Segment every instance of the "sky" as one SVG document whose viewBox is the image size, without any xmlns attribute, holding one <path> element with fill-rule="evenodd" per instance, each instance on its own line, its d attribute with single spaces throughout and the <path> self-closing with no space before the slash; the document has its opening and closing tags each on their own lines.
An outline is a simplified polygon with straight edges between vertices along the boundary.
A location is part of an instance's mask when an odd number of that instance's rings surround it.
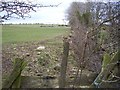
<svg viewBox="0 0 120 90">
<path fill-rule="evenodd" d="M 38 23 L 53 24 L 64 24 L 68 22 L 64 19 L 66 19 L 66 12 L 70 5 L 73 1 L 79 1 L 83 2 L 86 0 L 33 0 L 35 1 L 31 1 L 36 4 L 37 2 L 37 4 L 48 5 L 56 5 L 61 4 L 57 7 L 46 7 L 37 9 L 37 12 L 31 12 L 30 14 L 31 18 L 28 18 L 28 17 L 24 19 L 20 18 L 22 19 L 11 18 L 11 19 L 4 22 L 5 23 Z"/>
<path fill-rule="evenodd" d="M 20 0 L 23 1 L 29 1 L 36 4 L 49 5 L 56 5 L 61 4 L 57 7 L 44 7 L 37 9 L 36 8 L 37 12 L 31 12 L 30 14 L 31 18 L 28 18 L 28 17 L 24 19 L 20 18 L 22 19 L 11 18 L 11 19 L 4 22 L 5 23 L 16 23 L 14 24 L 19 23 L 17 24 L 22 23 L 37 23 L 52 24 L 65 24 L 69 21 L 66 21 L 66 16 L 67 12 L 66 14 L 68 7 L 69 9 L 70 4 L 75 1 L 80 2 L 84 2 L 87 0 Z M 102 1 L 100 0 L 95 0 L 98 1 Z M 109 0 L 105 0 L 107 1 Z M 115 1 L 117 0 L 113 0 Z"/>
</svg>

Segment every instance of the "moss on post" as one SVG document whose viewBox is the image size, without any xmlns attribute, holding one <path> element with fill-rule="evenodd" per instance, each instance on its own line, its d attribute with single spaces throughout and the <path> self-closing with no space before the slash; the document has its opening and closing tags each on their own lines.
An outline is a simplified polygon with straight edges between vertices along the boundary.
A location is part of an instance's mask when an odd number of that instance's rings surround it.
<svg viewBox="0 0 120 90">
<path fill-rule="evenodd" d="M 13 70 L 9 76 L 5 81 L 3 84 L 3 88 L 20 88 L 21 80 L 21 73 L 24 68 L 25 68 L 26 64 L 27 63 L 23 60 L 25 59 L 16 58 L 14 61 L 14 65 Z"/>
<path fill-rule="evenodd" d="M 110 71 L 111 72 L 115 74 L 119 72 L 114 72 L 116 71 L 115 68 L 117 65 L 118 60 L 119 62 L 120 56 L 120 50 L 118 51 L 113 55 L 111 59 L 109 57 L 110 60 L 105 61 L 107 60 L 103 60 L 103 64 L 104 68 L 103 66 L 102 69 L 100 73 L 94 81 L 90 87 L 103 87 L 101 86 L 102 84 L 102 83 L 106 82 L 106 85 L 109 81 L 110 83 L 109 78 L 112 78 L 110 77 L 111 75 Z M 104 59 L 106 59 L 105 57 Z"/>
</svg>

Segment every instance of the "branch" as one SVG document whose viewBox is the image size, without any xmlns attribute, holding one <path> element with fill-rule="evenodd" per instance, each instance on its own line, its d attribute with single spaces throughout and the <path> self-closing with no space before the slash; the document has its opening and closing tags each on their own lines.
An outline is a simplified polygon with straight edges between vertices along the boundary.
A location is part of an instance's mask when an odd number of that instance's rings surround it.
<svg viewBox="0 0 120 90">
<path fill-rule="evenodd" d="M 4 15 L 0 15 L 0 22 L 2 22 L 6 20 L 8 20 L 13 17 L 16 18 L 14 17 L 19 18 L 23 18 L 31 16 L 28 14 L 32 11 L 36 12 L 36 8 L 47 7 L 56 7 L 61 4 L 61 3 L 57 5 L 45 5 L 47 6 L 40 4 L 33 4 L 29 2 L 29 3 L 22 2 L 16 1 L 1 1 L 0 4 L 0 13 Z"/>
<path fill-rule="evenodd" d="M 120 14 L 119 14 L 115 16 L 102 22 L 97 26 L 95 26 L 97 27 L 93 29 L 88 32 L 89 33 L 96 31 L 99 27 L 105 23 L 109 22 L 116 18 L 119 18 Z M 96 35 L 91 35 L 93 36 L 97 35 L 97 34 L 99 31 L 99 30 L 94 34 Z"/>
<path fill-rule="evenodd" d="M 120 14 L 117 15 L 111 18 L 104 21 L 97 26 L 97 28 L 107 22 L 111 21 L 116 18 L 119 18 Z"/>
<path fill-rule="evenodd" d="M 88 43 L 87 40 L 88 42 L 88 32 L 86 32 L 85 41 L 82 54 L 81 58 L 78 60 L 82 60 L 80 63 L 80 65 L 78 67 L 75 78 L 73 84 L 73 88 L 74 88 L 76 80 L 77 80 L 77 77 L 79 73 L 79 69 L 80 71 L 80 79 L 81 81 L 81 77 L 83 70 L 83 65 L 85 62 L 85 58 L 84 60 L 85 56 L 86 51 L 85 53 L 86 47 Z M 79 86 L 81 84 L 80 82 Z M 81 67 L 81 71 L 80 69 Z"/>
<path fill-rule="evenodd" d="M 102 82 L 110 83 L 114 83 L 120 80 L 118 79 L 110 81 L 106 80 L 102 80 Z"/>
</svg>

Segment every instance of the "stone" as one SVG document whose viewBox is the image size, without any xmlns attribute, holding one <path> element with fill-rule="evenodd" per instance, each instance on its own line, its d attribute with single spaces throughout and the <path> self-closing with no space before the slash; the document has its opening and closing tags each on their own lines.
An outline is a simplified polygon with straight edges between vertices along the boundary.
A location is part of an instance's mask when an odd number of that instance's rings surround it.
<svg viewBox="0 0 120 90">
<path fill-rule="evenodd" d="M 36 50 L 39 51 L 46 49 L 45 48 L 45 46 L 39 46 L 39 48 L 38 46 Z"/>
</svg>

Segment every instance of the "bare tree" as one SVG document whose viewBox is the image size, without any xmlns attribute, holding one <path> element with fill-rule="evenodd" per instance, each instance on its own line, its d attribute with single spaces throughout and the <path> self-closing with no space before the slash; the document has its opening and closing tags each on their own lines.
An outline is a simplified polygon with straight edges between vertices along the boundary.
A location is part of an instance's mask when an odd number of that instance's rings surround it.
<svg viewBox="0 0 120 90">
<path fill-rule="evenodd" d="M 17 0 L 7 1 L 3 1 L 1 0 L 0 3 L 0 14 L 1 12 L 0 17 L 0 22 L 2 22 L 6 20 L 9 20 L 11 18 L 23 18 L 30 17 L 29 13 L 30 15 L 30 12 L 34 11 L 35 13 L 37 10 L 37 8 L 46 7 L 56 7 L 60 4 L 56 5 L 47 5 L 47 6 L 40 4 L 34 4 L 30 2 L 27 2 L 23 1 L 25 2 Z"/>
</svg>

